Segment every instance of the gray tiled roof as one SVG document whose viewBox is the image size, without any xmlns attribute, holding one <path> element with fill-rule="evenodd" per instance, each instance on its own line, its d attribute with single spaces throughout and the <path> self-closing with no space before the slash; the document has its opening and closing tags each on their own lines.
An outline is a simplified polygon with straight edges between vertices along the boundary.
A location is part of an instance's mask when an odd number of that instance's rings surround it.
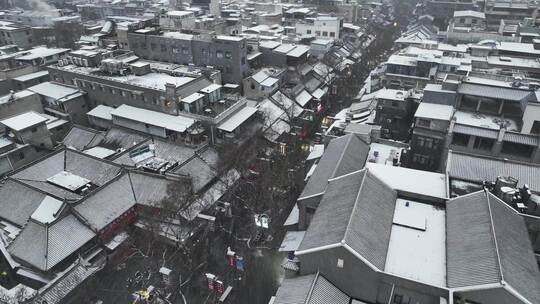
<svg viewBox="0 0 540 304">
<path fill-rule="evenodd" d="M 335 139 L 330 142 L 319 162 L 315 170 L 306 185 L 299 199 L 318 194 L 322 194 L 325 190 L 329 179 L 350 173 L 359 170 L 363 168 L 369 152 L 369 145 L 363 141 L 355 134 L 349 134 Z"/>
<path fill-rule="evenodd" d="M 177 162 L 180 164 L 190 159 L 195 153 L 196 149 L 184 145 L 180 145 L 160 140 L 156 140 L 152 141 L 148 140 L 143 145 L 154 144 L 155 150 L 155 156 L 162 159 L 173 162 Z M 136 164 L 130 157 L 127 151 L 114 160 L 115 163 L 128 166 L 135 166 Z"/>
<path fill-rule="evenodd" d="M 483 85 L 479 84 L 465 83 L 461 83 L 458 89 L 458 93 L 468 95 L 486 97 L 491 98 L 508 100 L 515 101 L 520 101 L 526 98 L 533 98 L 534 95 L 532 91 L 510 88 Z"/>
<path fill-rule="evenodd" d="M 138 144 L 150 138 L 146 136 L 129 130 L 116 127 L 113 127 L 104 134 L 104 137 L 97 137 L 90 143 L 88 147 L 102 146 L 106 147 L 115 148 L 123 148 L 128 149 L 132 147 L 136 144 Z"/>
<path fill-rule="evenodd" d="M 158 204 L 169 196 L 169 185 L 174 185 L 175 181 L 168 180 L 162 177 L 157 177 L 142 173 L 129 172 L 135 193 L 136 199 L 138 204 L 149 206 L 154 206 Z"/>
<path fill-rule="evenodd" d="M 281 287 L 277 290 L 275 299 L 274 304 L 305 304 L 311 290 L 313 283 L 317 276 L 317 274 L 313 274 L 286 279 L 282 282 Z"/>
<path fill-rule="evenodd" d="M 63 144 L 67 147 L 71 147 L 76 149 L 80 151 L 87 149 L 93 140 L 96 140 L 97 138 L 101 139 L 103 138 L 103 134 L 97 131 L 77 126 L 73 126 L 63 139 Z"/>
<path fill-rule="evenodd" d="M 446 167 L 450 178 L 458 179 L 477 182 L 488 181 L 495 181 L 498 176 L 511 176 L 518 179 L 520 185 L 527 184 L 532 191 L 540 191 L 540 166 L 537 165 L 492 158 L 476 156 L 452 151 L 448 157 L 449 165 Z"/>
<path fill-rule="evenodd" d="M 208 184 L 212 180 L 217 177 L 217 171 L 209 165 L 200 157 L 196 156 L 189 161 L 173 171 L 176 173 L 188 176 L 192 178 L 193 191 L 196 193 Z"/>
<path fill-rule="evenodd" d="M 12 180 L 7 180 L 4 185 L 0 185 L 0 218 L 7 220 L 21 227 L 24 226 L 32 214 L 38 207 L 45 196 L 45 194 L 32 189 Z"/>
<path fill-rule="evenodd" d="M 129 179 L 129 175 L 125 174 L 123 176 L 101 188 L 100 190 L 89 196 L 81 202 L 75 207 L 76 211 L 87 220 L 94 229 L 100 230 L 104 228 L 135 205 L 136 203 Z"/>
<path fill-rule="evenodd" d="M 488 204 L 486 196 L 484 192 L 477 192 L 477 193 L 452 199 L 447 204 L 446 214 L 447 218 L 447 283 L 449 287 L 459 287 L 500 282 L 501 278 L 492 230 Z"/>
<path fill-rule="evenodd" d="M 504 280 L 513 288 L 532 303 L 540 303 L 540 271 L 539 271 L 523 217 L 503 202 L 490 193 L 489 198 L 493 220 L 495 234 L 497 242 L 500 260 L 500 266 L 502 270 Z"/>
<path fill-rule="evenodd" d="M 285 279 L 282 283 L 276 294 L 274 304 L 348 304 L 351 298 L 340 290 L 325 278 L 322 275 L 318 274 L 306 275 L 289 279 Z"/>
<path fill-rule="evenodd" d="M 447 279 L 448 287 L 460 287 L 502 282 L 503 281 L 532 303 L 540 303 L 540 273 L 528 235 L 525 221 L 522 216 L 505 203 L 488 191 L 481 191 L 450 200 L 447 204 Z"/>
<path fill-rule="evenodd" d="M 63 273 L 53 281 L 39 290 L 38 302 L 36 303 L 42 303 L 40 301 L 46 301 L 47 304 L 52 304 L 61 303 L 63 299 L 73 291 L 80 284 L 89 277 L 101 269 L 101 267 L 92 265 L 87 267 L 78 262 L 78 263 L 72 265 L 67 271 Z"/>
<path fill-rule="evenodd" d="M 308 304 L 349 304 L 350 300 L 350 297 L 344 293 L 335 286 L 321 275 L 319 275 L 315 284 L 312 291 Z"/>
<path fill-rule="evenodd" d="M 67 149 L 61 150 L 13 174 L 11 178 L 15 179 L 23 183 L 34 187 L 58 197 L 70 200 L 77 200 L 82 197 L 77 194 L 63 189 L 47 182 L 47 179 L 62 171 L 66 171 L 89 180 L 98 186 L 102 186 L 120 173 L 121 168 L 107 162 L 97 159 L 91 157 L 81 153 Z"/>
<path fill-rule="evenodd" d="M 76 251 L 94 237 L 95 233 L 78 220 L 74 215 L 70 214 L 48 226 L 40 224 L 32 220 L 25 226 L 21 232 L 7 248 L 11 255 L 43 271 L 48 271 L 67 257 Z"/>
<path fill-rule="evenodd" d="M 384 269 L 391 229 L 397 193 L 366 170 L 362 170 L 337 179 L 330 182 L 313 218 L 298 251 L 316 248 L 327 245 L 336 244 L 344 240 L 345 243 L 379 269 Z"/>
</svg>

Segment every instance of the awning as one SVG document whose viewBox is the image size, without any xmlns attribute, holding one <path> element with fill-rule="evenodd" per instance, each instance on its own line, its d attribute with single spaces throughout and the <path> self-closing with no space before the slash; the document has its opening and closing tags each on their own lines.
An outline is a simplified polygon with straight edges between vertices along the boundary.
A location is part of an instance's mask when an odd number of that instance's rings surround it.
<svg viewBox="0 0 540 304">
<path fill-rule="evenodd" d="M 233 131 L 257 112 L 257 109 L 252 107 L 246 106 L 239 111 L 234 114 L 219 125 L 218 128 L 219 129 L 226 132 L 231 132 Z"/>
<path fill-rule="evenodd" d="M 299 209 L 297 204 L 295 204 L 295 205 L 291 211 L 291 212 L 286 220 L 283 225 L 285 226 L 294 225 L 298 223 L 299 221 Z"/>
<path fill-rule="evenodd" d="M 283 252 L 296 251 L 299 247 L 305 235 L 306 231 L 288 231 L 285 236 L 283 241 L 278 251 Z"/>
<path fill-rule="evenodd" d="M 306 160 L 311 160 L 321 158 L 324 152 L 324 144 L 315 144 L 312 149 Z"/>
</svg>

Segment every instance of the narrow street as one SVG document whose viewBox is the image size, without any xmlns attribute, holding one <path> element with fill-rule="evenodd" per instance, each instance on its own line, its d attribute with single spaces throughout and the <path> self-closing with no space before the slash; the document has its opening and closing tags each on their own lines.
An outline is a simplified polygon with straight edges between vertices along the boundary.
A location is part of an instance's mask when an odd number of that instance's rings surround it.
<svg viewBox="0 0 540 304">
<path fill-rule="evenodd" d="M 129 259 L 129 263 L 118 263 L 102 271 L 100 275 L 88 282 L 88 294 L 84 298 L 93 299 L 92 292 L 98 292 L 107 297 L 99 297 L 106 303 L 129 303 L 132 294 L 146 286 L 142 283 L 137 285 L 126 284 L 139 272 L 148 272 L 150 278 L 144 282 L 147 286 L 153 283 L 158 285 L 159 269 L 164 264 L 180 272 L 181 279 L 180 288 L 171 290 L 170 302 L 175 304 L 200 303 L 218 303 L 219 295 L 208 289 L 205 273 L 215 274 L 223 283 L 226 289 L 228 285 L 233 288 L 225 303 L 246 304 L 266 304 L 275 293 L 284 275 L 284 271 L 281 265 L 286 254 L 277 251 L 286 232 L 283 224 L 294 205 L 307 169 L 303 161 L 307 155 L 298 149 L 285 156 L 274 153 L 265 160 L 257 173 L 243 178 L 233 191 L 221 199 L 232 204 L 232 218 L 222 216 L 217 218 L 213 229 L 206 228 L 191 237 L 191 241 L 182 248 L 176 248 L 164 245 L 156 245 L 147 256 L 143 254 L 135 254 Z M 364 81 L 372 69 L 385 60 L 392 50 L 393 42 L 405 26 L 407 20 L 400 17 L 410 13 L 411 7 L 408 3 L 396 0 L 395 8 L 397 17 L 396 24 L 385 27 L 367 26 L 366 33 L 375 37 L 371 44 L 363 51 L 361 59 L 351 67 L 351 72 L 338 82 L 337 94 L 330 99 L 343 102 L 331 104 L 327 114 L 331 115 L 350 105 L 352 99 L 362 87 Z M 228 265 L 227 254 L 228 248 L 244 259 L 244 272 Z M 270 215 L 270 224 L 268 230 L 255 226 L 254 215 L 263 213 Z M 245 150 L 263 151 L 268 147 L 260 146 L 261 141 L 255 141 L 251 147 L 244 147 Z M 257 157 L 241 155 L 255 163 L 261 163 Z M 135 240 L 139 247 L 144 247 L 146 240 Z M 313 141 L 307 137 L 307 142 Z"/>
</svg>

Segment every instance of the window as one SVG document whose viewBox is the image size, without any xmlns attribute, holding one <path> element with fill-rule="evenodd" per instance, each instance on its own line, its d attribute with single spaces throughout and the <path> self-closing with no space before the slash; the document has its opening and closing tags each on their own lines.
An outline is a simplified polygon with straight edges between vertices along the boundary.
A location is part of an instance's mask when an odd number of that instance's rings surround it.
<svg viewBox="0 0 540 304">
<path fill-rule="evenodd" d="M 182 54 L 187 55 L 189 54 L 189 52 L 188 48 L 183 47 L 182 50 Z"/>
<path fill-rule="evenodd" d="M 321 34 L 321 32 L 320 31 L 316 31 L 316 36 L 320 36 Z"/>
<path fill-rule="evenodd" d="M 459 22 L 463 24 L 464 22 L 465 24 L 465 18 L 461 18 L 460 17 Z"/>
<path fill-rule="evenodd" d="M 161 52 L 166 52 L 167 50 L 167 48 L 165 44 L 161 44 L 160 46 Z"/>
<path fill-rule="evenodd" d="M 431 120 L 430 119 L 418 118 L 417 123 L 418 126 L 423 127 L 429 128 L 431 124 Z"/>
<path fill-rule="evenodd" d="M 395 101 L 392 101 L 391 104 L 391 106 L 396 108 L 399 107 L 399 102 Z"/>
<path fill-rule="evenodd" d="M 459 133 L 453 133 L 452 144 L 455 145 L 464 147 L 468 146 L 469 138 L 470 140 L 470 135 L 463 134 Z"/>
<path fill-rule="evenodd" d="M 241 64 L 246 64 L 246 57 L 242 57 L 241 60 Z"/>
<path fill-rule="evenodd" d="M 22 152 L 18 154 L 18 158 L 21 160 L 25 158 L 24 152 L 23 154 Z"/>
<path fill-rule="evenodd" d="M 327 31 L 323 31 L 323 37 L 327 37 L 328 36 L 328 32 Z"/>
<path fill-rule="evenodd" d="M 220 59 L 223 58 L 223 54 L 222 51 L 216 51 L 216 57 Z"/>
<path fill-rule="evenodd" d="M 509 142 L 504 141 L 502 146 L 501 153 L 516 156 L 518 157 L 529 158 L 531 157 L 534 150 L 534 146 L 532 146 L 521 144 Z"/>
<path fill-rule="evenodd" d="M 479 150 L 487 151 L 491 151 L 492 148 L 494 144 L 495 140 L 493 139 L 488 138 L 476 137 L 474 143 L 473 148 Z"/>
<path fill-rule="evenodd" d="M 339 268 L 343 268 L 344 266 L 344 260 L 339 258 L 337 260 L 337 267 Z"/>
<path fill-rule="evenodd" d="M 46 55 L 45 60 L 49 61 L 47 60 L 52 60 L 53 58 L 53 56 L 47 56 Z"/>
<path fill-rule="evenodd" d="M 476 19 L 472 19 L 471 23 L 472 21 L 472 24 L 477 24 L 478 20 Z"/>
<path fill-rule="evenodd" d="M 227 51 L 225 53 L 225 58 L 230 59 L 232 58 L 232 56 L 231 52 Z"/>
<path fill-rule="evenodd" d="M 308 29 L 306 32 L 308 35 L 312 33 L 312 31 Z"/>
<path fill-rule="evenodd" d="M 413 162 L 423 165 L 427 165 L 429 161 L 429 157 L 425 155 L 419 154 L 415 154 L 413 157 Z"/>
<path fill-rule="evenodd" d="M 534 121 L 530 132 L 532 134 L 540 135 L 540 121 Z"/>
<path fill-rule="evenodd" d="M 34 126 L 31 130 L 32 133 L 36 133 L 37 132 L 37 128 L 35 127 Z"/>
<path fill-rule="evenodd" d="M 146 129 L 150 128 L 150 125 L 149 124 L 145 124 L 145 128 L 148 128 Z"/>
</svg>

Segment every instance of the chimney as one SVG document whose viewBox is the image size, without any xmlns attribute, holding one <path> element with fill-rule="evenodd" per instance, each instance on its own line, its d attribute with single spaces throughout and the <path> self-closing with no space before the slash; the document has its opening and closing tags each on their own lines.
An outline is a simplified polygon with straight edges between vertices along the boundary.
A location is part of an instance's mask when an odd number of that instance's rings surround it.
<svg viewBox="0 0 540 304">
<path fill-rule="evenodd" d="M 533 39 L 533 46 L 535 50 L 540 50 L 540 39 Z"/>
<path fill-rule="evenodd" d="M 167 101 L 175 102 L 177 99 L 176 89 L 176 85 L 175 85 L 171 83 L 166 83 L 165 85 L 166 97 Z"/>
</svg>

